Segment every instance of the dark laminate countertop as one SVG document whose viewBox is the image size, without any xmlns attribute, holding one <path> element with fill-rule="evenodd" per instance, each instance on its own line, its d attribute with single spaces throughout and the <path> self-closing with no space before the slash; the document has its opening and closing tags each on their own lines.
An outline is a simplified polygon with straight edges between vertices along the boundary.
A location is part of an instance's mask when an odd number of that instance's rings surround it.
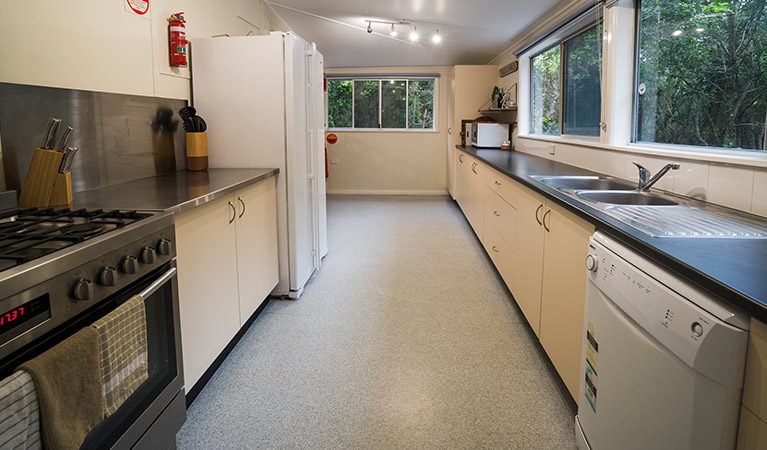
<svg viewBox="0 0 767 450">
<path fill-rule="evenodd" d="M 587 203 L 579 201 L 533 179 L 528 175 L 598 175 L 598 173 L 524 153 L 456 146 L 460 149 L 476 157 L 495 169 L 545 196 L 594 224 L 597 229 L 615 238 L 678 275 L 704 291 L 719 297 L 743 310 L 762 321 L 767 323 L 767 239 L 699 238 L 660 238 L 647 235 L 611 217 Z"/>
<path fill-rule="evenodd" d="M 180 213 L 229 194 L 239 189 L 276 175 L 280 169 L 211 169 L 207 171 L 197 172 L 181 171 L 163 174 L 121 184 L 73 194 L 75 208 L 110 209 L 126 209 Z"/>
</svg>

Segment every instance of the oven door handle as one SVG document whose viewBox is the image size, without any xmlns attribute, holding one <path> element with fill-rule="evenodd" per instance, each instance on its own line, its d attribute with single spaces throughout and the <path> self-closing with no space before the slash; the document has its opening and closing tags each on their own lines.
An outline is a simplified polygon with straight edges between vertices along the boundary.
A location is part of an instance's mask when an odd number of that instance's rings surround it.
<svg viewBox="0 0 767 450">
<path fill-rule="evenodd" d="M 156 280 L 149 286 L 143 291 L 139 295 L 145 300 L 157 291 L 173 277 L 177 274 L 177 268 L 173 267 L 160 277 L 160 278 Z"/>
</svg>

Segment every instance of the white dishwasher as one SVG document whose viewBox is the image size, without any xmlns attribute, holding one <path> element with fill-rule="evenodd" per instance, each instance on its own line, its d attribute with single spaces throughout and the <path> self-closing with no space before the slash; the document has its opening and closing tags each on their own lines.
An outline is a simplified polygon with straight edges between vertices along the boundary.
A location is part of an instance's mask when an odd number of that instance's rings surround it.
<svg viewBox="0 0 767 450">
<path fill-rule="evenodd" d="M 576 439 L 580 450 L 636 450 L 735 449 L 748 332 L 748 316 L 732 307 L 706 296 L 688 284 L 609 237 L 597 232 L 591 238 L 586 262 L 588 279 L 578 414 L 576 418 Z"/>
</svg>

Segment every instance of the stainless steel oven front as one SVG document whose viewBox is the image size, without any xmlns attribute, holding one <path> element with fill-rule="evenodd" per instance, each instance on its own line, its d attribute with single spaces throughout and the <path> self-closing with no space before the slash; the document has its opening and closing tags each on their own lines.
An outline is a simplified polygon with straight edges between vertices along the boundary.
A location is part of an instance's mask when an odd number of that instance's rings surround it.
<svg viewBox="0 0 767 450">
<path fill-rule="evenodd" d="M 137 263 L 135 273 L 119 271 L 116 285 L 110 287 L 99 284 L 99 276 L 103 271 L 103 267 L 118 266 L 127 254 L 138 254 L 156 243 L 174 243 L 175 236 L 171 219 L 170 225 L 150 227 L 148 234 L 145 229 L 138 239 L 136 235 L 122 240 L 123 245 L 114 246 L 122 241 L 114 238 L 107 253 L 99 252 L 98 256 L 70 267 L 52 278 L 43 278 L 35 285 L 0 300 L 1 312 L 9 311 L 10 317 L 21 308 L 27 317 L 13 329 L 4 328 L 0 334 L 0 380 L 11 375 L 20 364 L 41 354 L 107 314 L 136 295 L 143 296 L 146 313 L 148 377 L 116 411 L 91 430 L 82 444 L 82 449 L 175 449 L 175 434 L 187 417 L 183 382 L 177 274 L 174 250 Z M 95 286 L 91 302 L 75 301 L 77 282 L 92 280 Z M 12 280 L 0 279 L 0 287 L 6 288 L 13 285 Z M 47 270 L 42 265 L 36 273 L 45 274 Z M 72 310 L 72 306 L 83 311 Z M 6 295 L 14 291 L 0 293 Z"/>
</svg>

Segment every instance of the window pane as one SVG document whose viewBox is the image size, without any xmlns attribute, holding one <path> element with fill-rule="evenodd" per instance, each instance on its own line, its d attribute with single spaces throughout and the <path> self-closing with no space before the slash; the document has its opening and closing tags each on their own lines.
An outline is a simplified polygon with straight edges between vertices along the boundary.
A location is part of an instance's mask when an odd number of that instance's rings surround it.
<svg viewBox="0 0 767 450">
<path fill-rule="evenodd" d="M 379 122 L 379 81 L 375 80 L 354 80 L 354 128 L 378 128 Z"/>
<path fill-rule="evenodd" d="M 599 124 L 601 117 L 600 63 L 599 52 L 602 37 L 600 24 L 564 42 L 565 58 L 565 95 L 564 134 L 599 136 L 600 132 Z"/>
<path fill-rule="evenodd" d="M 381 89 L 381 100 L 382 104 L 381 113 L 381 120 L 382 128 L 398 128 L 402 129 L 406 128 L 406 88 L 407 82 L 404 80 L 384 80 Z"/>
<path fill-rule="evenodd" d="M 409 128 L 434 129 L 434 80 L 411 80 L 409 84 L 408 109 L 408 124 Z"/>
<path fill-rule="evenodd" d="M 532 61 L 531 92 L 531 133 L 554 135 L 559 134 L 559 95 L 560 73 L 560 47 L 556 46 L 534 57 Z"/>
<path fill-rule="evenodd" d="M 642 0 L 640 12 L 640 43 L 638 51 L 637 122 L 637 140 L 641 141 L 745 149 L 763 149 L 765 118 L 767 111 L 767 5 L 763 1 L 657 0 Z"/>
<path fill-rule="evenodd" d="M 328 80 L 328 128 L 352 128 L 352 80 Z"/>
</svg>

